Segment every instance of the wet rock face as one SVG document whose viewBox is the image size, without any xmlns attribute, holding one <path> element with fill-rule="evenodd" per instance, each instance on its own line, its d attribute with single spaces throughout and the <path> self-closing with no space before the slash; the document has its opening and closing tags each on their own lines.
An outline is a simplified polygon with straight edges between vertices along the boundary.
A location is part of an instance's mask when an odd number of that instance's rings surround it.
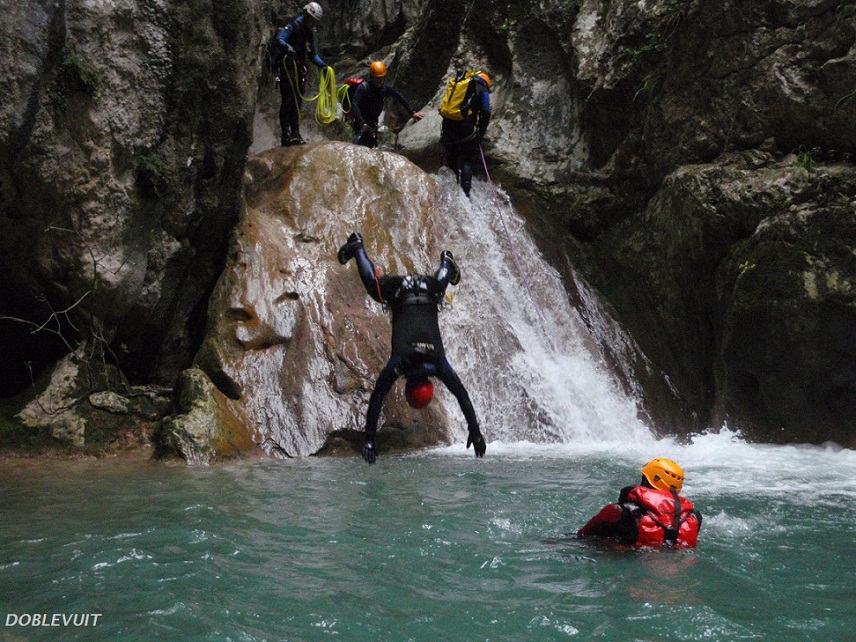
<svg viewBox="0 0 856 642">
<path fill-rule="evenodd" d="M 856 49 L 856 6 L 836 0 L 736 2 L 604 2 L 361 0 L 322 4 L 327 15 L 319 39 L 324 54 L 346 78 L 374 57 L 388 61 L 391 82 L 430 116 L 400 133 L 404 153 L 430 169 L 439 164 L 437 101 L 452 70 L 485 67 L 494 79 L 494 118 L 483 146 L 494 178 L 510 191 L 567 283 L 582 274 L 640 345 L 633 376 L 644 385 L 646 411 L 659 431 L 684 434 L 728 420 L 761 439 L 853 442 L 852 392 L 846 381 L 853 366 L 853 333 L 842 332 L 851 315 L 852 254 L 846 251 L 856 148 Z M 273 24 L 296 14 L 303 3 L 257 0 L 203 2 L 31 2 L 7 4 L 0 30 L 0 92 L 0 318 L 0 355 L 0 394 L 4 397 L 30 386 L 30 374 L 67 355 L 81 343 L 100 344 L 132 381 L 171 384 L 204 342 L 208 301 L 241 209 L 242 176 L 259 95 L 268 120 L 275 123 L 278 98 L 260 69 L 264 43 Z M 305 326 L 300 313 L 252 326 L 253 312 L 244 310 L 229 322 L 248 316 L 234 340 L 250 354 L 290 345 Z M 218 357 L 223 347 L 205 344 L 197 359 L 227 404 L 242 396 L 244 385 Z M 796 230 L 815 243 L 784 260 L 778 254 L 793 245 L 775 239 Z M 270 309 L 304 304 L 299 290 L 285 288 Z M 310 232 L 281 250 L 296 253 L 314 247 Z M 315 140 L 334 134 L 312 129 L 310 105 L 304 122 Z M 283 451 L 303 452 L 309 445 L 284 443 Z M 334 385 L 346 389 L 354 379 L 342 374 Z"/>
<path fill-rule="evenodd" d="M 816 442 L 826 439 L 856 447 L 856 343 L 852 331 L 856 318 L 856 178 L 850 168 L 832 164 L 809 175 L 799 173 L 789 182 L 770 183 L 762 193 L 787 201 L 787 207 L 764 219 L 752 234 L 734 245 L 717 272 L 717 304 L 722 317 L 720 343 L 716 363 L 718 415 L 768 442 Z"/>
<path fill-rule="evenodd" d="M 723 156 L 718 162 L 684 167 L 669 176 L 646 210 L 644 228 L 625 222 L 600 239 L 627 269 L 600 276 L 603 290 L 637 329 L 635 336 L 645 354 L 654 355 L 678 388 L 689 409 L 709 409 L 709 415 L 696 417 L 696 422 L 728 423 L 763 441 L 832 441 L 852 444 L 853 388 L 848 382 L 853 371 L 856 342 L 844 328 L 856 312 L 852 283 L 856 273 L 852 248 L 856 176 L 850 166 L 837 164 L 810 171 L 794 165 L 794 156 L 780 161 L 765 153 L 739 153 Z"/>
<path fill-rule="evenodd" d="M 240 0 L 219 3 L 215 13 L 203 2 L 155 3 L 130 0 L 121 2 L 9 3 L 1 26 L 4 67 L 0 80 L 4 100 L 0 106 L 0 315 L 17 319 L 2 323 L 0 350 L 11 358 L 0 379 L 0 393 L 6 396 L 28 385 L 27 361 L 38 369 L 68 352 L 69 347 L 93 337 L 111 344 L 124 370 L 135 379 L 170 383 L 199 346 L 190 325 L 197 321 L 219 271 L 231 226 L 236 220 L 244 156 L 249 140 L 260 25 L 258 3 Z M 32 337 L 30 330 L 52 320 L 64 339 L 44 332 Z"/>
<path fill-rule="evenodd" d="M 689 2 L 605 3 L 585 1 L 561 4 L 487 2 L 479 5 L 482 22 L 501 28 L 465 26 L 458 57 L 473 59 L 495 72 L 494 117 L 485 146 L 495 177 L 510 189 L 558 266 L 572 262 L 608 302 L 642 348 L 634 373 L 645 389 L 645 405 L 659 431 L 682 434 L 728 422 L 761 440 L 854 443 L 854 416 L 849 386 L 818 384 L 818 378 L 840 382 L 853 370 L 854 334 L 837 332 L 854 309 L 847 289 L 852 257 L 834 237 L 849 238 L 847 210 L 856 173 L 852 162 L 856 149 L 856 99 L 844 83 L 856 73 L 856 7 L 847 2 L 796 3 L 773 1 L 749 3 Z M 835 284 L 834 305 L 820 289 L 812 299 L 812 287 L 788 289 L 787 315 L 772 313 L 783 305 L 777 289 L 755 289 L 752 306 L 735 306 L 730 287 L 750 283 L 736 267 L 745 263 L 776 282 L 819 270 L 831 277 L 805 277 Z M 771 250 L 770 229 L 782 230 L 782 219 L 794 206 L 801 212 L 802 237 L 817 239 L 811 250 L 803 246 L 800 261 L 782 263 Z M 749 154 L 736 162 L 735 152 Z"/>
<path fill-rule="evenodd" d="M 246 215 L 237 227 L 228 262 L 210 301 L 208 331 L 195 368 L 214 385 L 196 387 L 175 423 L 168 424 L 160 441 L 190 461 L 206 461 L 259 450 L 276 457 L 300 457 L 318 452 L 333 431 L 361 430 L 374 379 L 388 360 L 391 330 L 379 305 L 369 300 L 352 263 L 343 267 L 336 259 L 337 250 L 353 230 L 360 230 L 378 251 L 373 259 L 395 271 L 411 272 L 430 250 L 432 266 L 440 252 L 441 227 L 428 215 L 439 207 L 434 188 L 425 173 L 400 156 L 340 143 L 316 143 L 303 147 L 272 150 L 250 160 L 246 177 Z M 385 449 L 388 430 L 400 427 L 416 428 L 410 436 L 424 446 L 449 441 L 448 422 L 442 406 L 436 403 L 417 414 L 405 407 L 401 384 L 389 395 L 384 407 L 385 427 L 378 440 Z M 244 426 L 244 444 L 232 450 L 235 438 L 224 439 L 218 434 L 207 437 L 187 427 L 205 424 L 194 416 L 221 417 L 208 426 Z M 408 239 L 401 247 L 393 239 Z"/>
</svg>

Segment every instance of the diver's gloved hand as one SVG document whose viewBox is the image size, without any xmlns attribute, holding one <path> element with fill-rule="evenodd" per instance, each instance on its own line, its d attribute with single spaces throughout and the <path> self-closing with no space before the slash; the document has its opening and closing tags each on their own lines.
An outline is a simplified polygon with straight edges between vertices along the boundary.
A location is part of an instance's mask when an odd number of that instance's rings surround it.
<svg viewBox="0 0 856 642">
<path fill-rule="evenodd" d="M 337 257 L 340 264 L 345 265 L 354 255 L 357 249 L 363 248 L 362 236 L 359 233 L 355 232 L 349 236 L 348 240 L 338 251 Z"/>
<path fill-rule="evenodd" d="M 470 430 L 467 443 L 466 445 L 467 449 L 473 444 L 474 452 L 476 457 L 483 457 L 486 451 L 486 444 L 482 435 L 478 429 Z"/>
<path fill-rule="evenodd" d="M 365 442 L 362 448 L 362 457 L 368 464 L 372 464 L 376 462 L 377 458 L 377 448 L 375 438 L 375 431 L 370 432 L 366 432 Z"/>
<path fill-rule="evenodd" d="M 445 249 L 441 254 L 441 263 L 448 262 L 451 275 L 449 281 L 452 285 L 458 285 L 461 275 L 460 270 L 451 251 Z"/>
</svg>

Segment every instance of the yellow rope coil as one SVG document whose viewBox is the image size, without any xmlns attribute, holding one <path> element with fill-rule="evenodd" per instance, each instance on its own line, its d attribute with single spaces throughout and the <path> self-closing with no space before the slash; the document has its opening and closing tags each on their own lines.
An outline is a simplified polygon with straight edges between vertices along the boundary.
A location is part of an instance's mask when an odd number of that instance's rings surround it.
<svg viewBox="0 0 856 642">
<path fill-rule="evenodd" d="M 304 99 L 311 102 L 317 100 L 315 115 L 315 119 L 318 124 L 322 126 L 327 126 L 336 120 L 338 103 L 335 73 L 332 67 L 328 66 L 320 70 L 319 93 L 313 97 Z"/>
</svg>

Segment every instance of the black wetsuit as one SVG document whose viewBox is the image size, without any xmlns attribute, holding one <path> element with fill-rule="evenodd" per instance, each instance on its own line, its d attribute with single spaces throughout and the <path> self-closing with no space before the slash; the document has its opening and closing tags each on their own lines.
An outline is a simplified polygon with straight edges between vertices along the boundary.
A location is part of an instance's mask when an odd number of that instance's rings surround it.
<svg viewBox="0 0 856 642">
<path fill-rule="evenodd" d="M 489 91 L 482 78 L 476 77 L 473 81 L 474 91 L 468 102 L 468 116 L 460 121 L 452 120 L 444 117 L 442 121 L 441 138 L 445 148 L 447 165 L 454 171 L 465 194 L 469 196 L 472 182 L 473 166 L 478 157 L 480 140 L 484 137 L 491 118 Z"/>
<path fill-rule="evenodd" d="M 383 402 L 398 377 L 432 376 L 438 378 L 457 398 L 471 433 L 479 430 L 478 422 L 468 393 L 446 358 L 438 322 L 439 308 L 452 275 L 452 267 L 444 261 L 434 276 L 416 274 L 403 276 L 395 275 L 376 277 L 374 266 L 364 250 L 360 248 L 354 252 L 361 279 L 368 294 L 377 301 L 389 306 L 392 314 L 392 346 L 391 357 L 378 377 L 370 399 L 365 426 L 366 433 L 373 434 L 376 430 Z"/>
<path fill-rule="evenodd" d="M 377 146 L 377 135 L 378 121 L 384 107 L 385 98 L 393 98 L 401 104 L 412 117 L 415 111 L 406 98 L 392 87 L 386 84 L 378 87 L 370 79 L 360 83 L 354 93 L 351 113 L 353 117 L 353 126 L 355 134 L 354 143 L 371 148 Z"/>
</svg>

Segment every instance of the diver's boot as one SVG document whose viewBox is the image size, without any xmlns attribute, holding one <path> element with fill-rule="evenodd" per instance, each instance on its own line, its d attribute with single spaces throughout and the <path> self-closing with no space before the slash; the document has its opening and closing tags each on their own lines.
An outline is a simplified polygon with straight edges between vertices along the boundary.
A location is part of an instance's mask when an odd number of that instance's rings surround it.
<svg viewBox="0 0 856 642">
<path fill-rule="evenodd" d="M 473 168 L 472 163 L 464 163 L 461 169 L 460 184 L 466 196 L 469 198 L 472 184 Z"/>
<path fill-rule="evenodd" d="M 441 254 L 441 267 L 445 265 L 450 276 L 449 283 L 454 286 L 459 285 L 461 273 L 456 261 L 451 251 L 445 249 Z"/>
<path fill-rule="evenodd" d="M 338 250 L 337 258 L 341 265 L 345 265 L 354 255 L 357 249 L 363 248 L 363 243 L 361 235 L 355 232 L 350 235 L 347 242 Z"/>
</svg>

